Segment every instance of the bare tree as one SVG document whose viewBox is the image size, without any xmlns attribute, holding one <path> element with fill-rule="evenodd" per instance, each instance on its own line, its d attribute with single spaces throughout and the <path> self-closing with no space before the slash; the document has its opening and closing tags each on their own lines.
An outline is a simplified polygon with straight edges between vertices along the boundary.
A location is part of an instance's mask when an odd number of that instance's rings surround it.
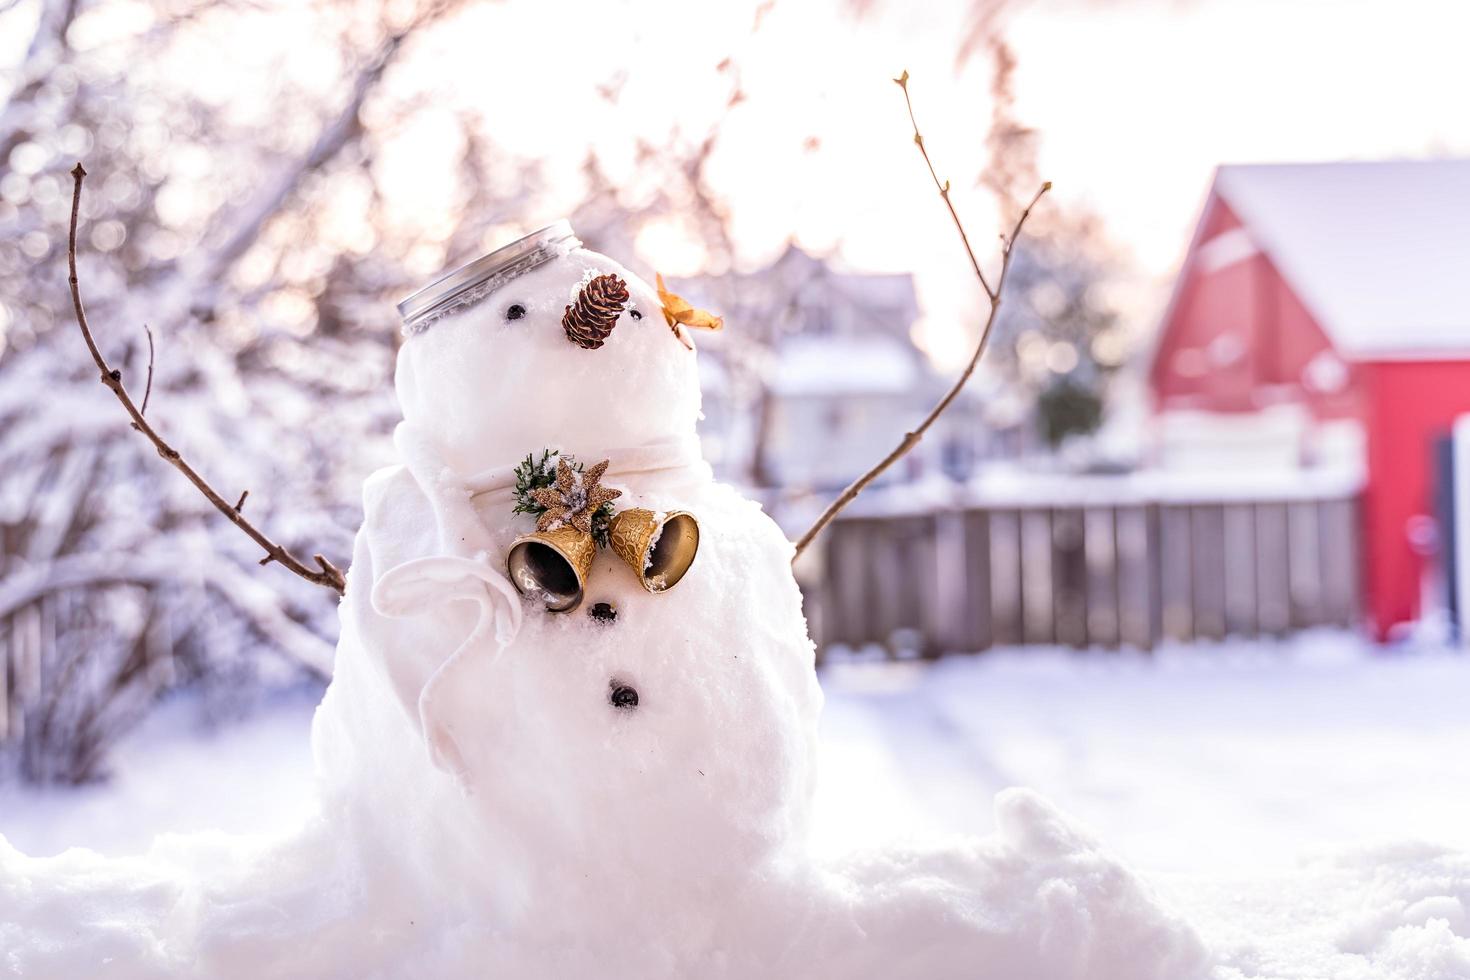
<svg viewBox="0 0 1470 980">
<path fill-rule="evenodd" d="M 396 328 L 387 298 L 406 288 L 401 258 L 420 241 L 378 239 L 371 255 L 344 251 L 317 231 L 342 188 L 372 183 L 369 169 L 386 124 L 365 122 L 368 100 L 393 98 L 385 82 L 416 36 L 455 12 L 456 3 L 318 5 L 313 12 L 336 31 L 320 40 L 340 47 L 347 69 L 337 90 L 313 97 L 262 81 L 259 97 L 274 101 L 278 128 L 266 131 L 232 122 L 224 108 L 184 86 L 159 84 L 148 72 L 200 37 L 263 14 L 245 2 L 163 2 L 150 27 L 78 46 L 71 27 L 93 6 L 88 0 L 40 0 L 34 30 L 0 103 L 0 466 L 0 760 L 29 779 L 76 781 L 99 774 L 106 745 L 168 687 L 189 679 L 294 672 L 326 676 L 335 632 L 334 604 L 324 595 L 272 590 L 258 580 L 259 549 L 210 517 L 210 504 L 191 487 L 163 479 L 152 451 L 127 428 L 146 425 L 141 401 L 132 419 L 98 399 L 97 369 L 83 370 L 75 334 L 54 329 L 68 320 L 63 293 L 36 287 L 61 267 L 67 228 L 62 184 L 69 156 L 106 158 L 109 166 L 81 208 L 80 240 L 99 357 L 147 398 L 149 418 L 164 412 L 176 451 L 194 455 L 229 499 L 280 535 L 282 555 L 304 540 L 321 541 L 323 554 L 346 555 L 357 519 L 356 487 L 384 449 L 394 413 L 388 384 Z M 26 11 L 0 11 L 1 31 Z"/>
</svg>

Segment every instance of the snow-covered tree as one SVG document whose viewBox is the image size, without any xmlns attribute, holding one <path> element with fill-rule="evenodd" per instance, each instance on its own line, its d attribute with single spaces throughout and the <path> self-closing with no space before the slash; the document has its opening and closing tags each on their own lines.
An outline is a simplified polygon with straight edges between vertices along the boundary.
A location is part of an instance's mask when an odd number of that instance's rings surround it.
<svg viewBox="0 0 1470 980">
<path fill-rule="evenodd" d="M 188 0 L 133 7 L 85 0 L 23 0 L 0 11 L 0 33 L 29 32 L 0 89 L 0 474 L 0 742 L 7 767 L 32 780 L 85 780 L 101 773 L 103 748 L 164 690 L 192 678 L 226 691 L 266 673 L 326 673 L 335 629 L 333 596 L 258 565 L 261 553 L 135 435 L 88 360 L 69 308 L 64 265 L 72 163 L 84 158 L 92 172 L 81 211 L 80 273 L 99 343 L 161 430 L 227 494 L 250 492 L 243 508 L 283 542 L 347 560 L 360 480 L 381 455 L 392 418 L 389 376 L 396 327 L 388 299 L 408 287 L 402 257 L 415 248 L 443 248 L 464 229 L 392 231 L 374 191 L 373 161 L 404 106 L 388 79 L 417 36 L 454 12 L 454 3 L 333 3 L 294 7 Z M 314 81 L 293 76 L 283 23 L 312 34 L 330 71 Z M 254 46 L 221 42 L 242 35 L 259 39 Z"/>
<path fill-rule="evenodd" d="M 716 257 L 729 253 L 723 214 L 703 175 L 722 117 L 692 136 L 676 131 L 639 140 L 640 187 L 615 187 L 591 150 L 579 186 L 548 189 L 536 159 L 510 153 L 492 139 L 494 101 L 520 95 L 462 91 L 434 65 L 446 47 L 471 43 L 460 22 L 476 11 L 459 0 L 157 0 L 147 4 L 97 0 L 0 0 L 0 38 L 26 37 L 24 45 L 0 45 L 0 769 L 34 780 L 86 780 L 104 772 L 104 748 L 167 689 L 191 681 L 233 705 L 263 677 L 326 676 L 337 628 L 334 595 L 259 563 L 262 553 L 152 450 L 99 381 L 69 308 L 65 253 L 74 163 L 87 166 L 79 232 L 79 276 L 98 343 L 149 420 L 223 495 L 244 497 L 244 514 L 296 554 L 319 552 L 346 567 L 363 477 L 387 458 L 395 420 L 391 371 L 399 334 L 393 303 L 450 263 L 470 258 L 544 216 L 548 197 L 566 207 L 587 244 L 628 255 L 642 224 L 675 214 L 699 224 Z M 435 124 L 432 159 L 403 164 L 425 119 Z M 739 102 L 738 72 L 729 61 L 729 105 Z M 595 97 L 617 104 L 616 77 Z"/>
</svg>

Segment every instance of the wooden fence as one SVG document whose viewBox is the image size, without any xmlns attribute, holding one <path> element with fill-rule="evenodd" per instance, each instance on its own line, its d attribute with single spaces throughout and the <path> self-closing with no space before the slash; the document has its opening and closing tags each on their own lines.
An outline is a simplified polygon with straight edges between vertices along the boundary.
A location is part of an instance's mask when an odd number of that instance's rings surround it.
<svg viewBox="0 0 1470 980">
<path fill-rule="evenodd" d="M 823 567 L 807 586 L 809 617 L 819 648 L 880 646 L 895 656 L 981 651 L 999 645 L 1054 644 L 1076 647 L 1153 647 L 1160 642 L 1284 635 L 1309 626 L 1351 626 L 1358 614 L 1360 563 L 1356 492 L 1314 496 L 1193 501 L 1132 500 L 1112 503 L 974 505 L 925 513 L 841 518 L 825 532 Z"/>
</svg>

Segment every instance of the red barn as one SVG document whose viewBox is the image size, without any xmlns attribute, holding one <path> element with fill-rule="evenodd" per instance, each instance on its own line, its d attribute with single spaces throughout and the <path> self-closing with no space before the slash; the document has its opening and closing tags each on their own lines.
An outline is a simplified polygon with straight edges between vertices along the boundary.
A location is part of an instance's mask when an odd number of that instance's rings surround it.
<svg viewBox="0 0 1470 980">
<path fill-rule="evenodd" d="M 1221 166 L 1215 177 L 1163 321 L 1148 379 L 1160 417 L 1183 410 L 1234 416 L 1243 421 L 1279 405 L 1296 405 L 1311 427 L 1360 430 L 1360 463 L 1366 476 L 1363 501 L 1364 585 L 1369 626 L 1379 638 L 1418 615 L 1424 559 L 1409 538 L 1416 516 L 1434 514 L 1432 445 L 1461 413 L 1470 412 L 1470 159 L 1441 161 Z"/>
</svg>

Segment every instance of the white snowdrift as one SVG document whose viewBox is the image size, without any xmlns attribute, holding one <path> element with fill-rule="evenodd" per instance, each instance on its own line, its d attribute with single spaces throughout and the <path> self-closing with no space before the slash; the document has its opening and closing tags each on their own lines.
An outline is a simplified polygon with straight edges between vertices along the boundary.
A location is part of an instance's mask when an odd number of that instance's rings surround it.
<svg viewBox="0 0 1470 980">
<path fill-rule="evenodd" d="M 357 861 L 323 823 L 283 843 L 217 835 L 161 838 L 145 858 L 108 859 L 78 848 L 49 860 L 23 857 L 0 838 L 0 962 L 10 974 L 29 977 L 400 977 L 404 976 L 809 977 L 1124 978 L 1178 980 L 1204 975 L 1200 940 L 1178 918 L 1161 910 L 1144 885 L 1044 800 L 1029 791 L 1011 790 L 996 797 L 996 835 L 921 848 L 876 850 L 830 865 L 773 864 L 739 891 L 693 909 L 671 907 L 656 895 L 638 895 L 635 865 L 625 895 L 593 895 L 509 933 L 480 918 L 453 913 L 421 890 Z"/>
<path fill-rule="evenodd" d="M 1215 974 L 1218 980 L 1317 980 L 1465 980 L 1470 971 L 1470 855 L 1424 844 L 1407 843 L 1343 851 L 1305 863 L 1287 874 L 1199 879 L 1179 883 L 1192 917 L 1208 935 L 1221 964 Z"/>
</svg>

